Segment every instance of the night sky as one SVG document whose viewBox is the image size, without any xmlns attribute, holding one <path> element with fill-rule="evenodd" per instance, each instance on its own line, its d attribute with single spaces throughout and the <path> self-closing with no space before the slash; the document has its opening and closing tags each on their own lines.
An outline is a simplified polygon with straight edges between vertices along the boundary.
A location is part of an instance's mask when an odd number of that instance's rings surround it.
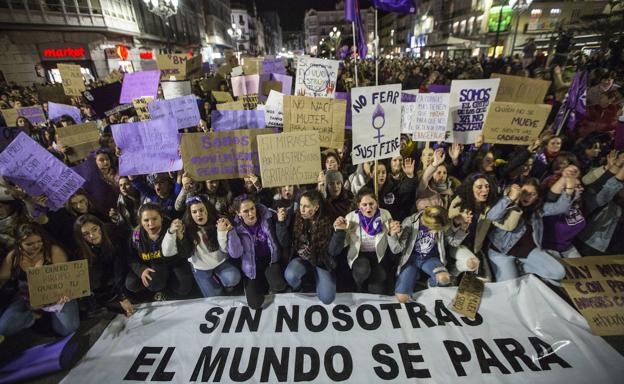
<svg viewBox="0 0 624 384">
<path fill-rule="evenodd" d="M 268 11 L 277 11 L 279 15 L 281 24 L 283 30 L 303 30 L 303 23 L 305 11 L 312 8 L 319 10 L 331 10 L 335 9 L 335 4 L 339 1 L 335 0 L 256 0 L 256 6 L 259 12 Z M 370 0 L 360 0 L 360 4 L 362 8 L 370 7 Z M 253 0 L 233 0 L 232 2 L 251 4 Z"/>
</svg>

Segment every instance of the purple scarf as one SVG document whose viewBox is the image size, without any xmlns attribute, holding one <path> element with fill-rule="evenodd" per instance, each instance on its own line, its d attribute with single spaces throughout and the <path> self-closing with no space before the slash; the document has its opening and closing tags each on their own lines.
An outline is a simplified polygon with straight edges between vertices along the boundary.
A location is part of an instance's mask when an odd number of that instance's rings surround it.
<svg viewBox="0 0 624 384">
<path fill-rule="evenodd" d="M 358 208 L 356 212 L 359 218 L 361 227 L 368 235 L 373 237 L 379 233 L 383 230 L 383 224 L 380 217 L 380 209 L 378 209 L 372 218 L 368 218 L 362 214 Z"/>
</svg>

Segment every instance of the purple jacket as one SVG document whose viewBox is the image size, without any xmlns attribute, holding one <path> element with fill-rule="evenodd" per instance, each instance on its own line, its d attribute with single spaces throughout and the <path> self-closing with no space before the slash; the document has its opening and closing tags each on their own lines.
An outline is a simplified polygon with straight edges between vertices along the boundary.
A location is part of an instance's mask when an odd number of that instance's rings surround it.
<svg viewBox="0 0 624 384">
<path fill-rule="evenodd" d="M 234 230 L 228 231 L 228 254 L 233 258 L 242 258 L 242 272 L 250 279 L 256 279 L 256 274 L 255 251 L 252 235 L 251 235 L 240 217 L 235 216 L 234 221 Z M 277 262 L 279 258 L 279 247 L 276 239 L 275 228 L 272 218 L 274 214 L 261 204 L 256 204 L 257 214 L 260 221 L 261 227 L 267 235 L 269 248 L 271 255 L 271 263 Z"/>
</svg>

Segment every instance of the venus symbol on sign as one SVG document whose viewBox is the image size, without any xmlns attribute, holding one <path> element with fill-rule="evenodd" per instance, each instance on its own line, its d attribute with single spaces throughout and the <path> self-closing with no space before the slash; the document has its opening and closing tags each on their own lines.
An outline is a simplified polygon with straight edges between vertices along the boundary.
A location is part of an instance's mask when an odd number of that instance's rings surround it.
<svg viewBox="0 0 624 384">
<path fill-rule="evenodd" d="M 385 112 L 381 104 L 378 104 L 372 116 L 372 122 L 373 128 L 377 130 L 377 135 L 373 137 L 378 140 L 378 143 L 381 143 L 381 139 L 386 135 L 381 134 L 381 130 L 385 124 Z"/>
</svg>

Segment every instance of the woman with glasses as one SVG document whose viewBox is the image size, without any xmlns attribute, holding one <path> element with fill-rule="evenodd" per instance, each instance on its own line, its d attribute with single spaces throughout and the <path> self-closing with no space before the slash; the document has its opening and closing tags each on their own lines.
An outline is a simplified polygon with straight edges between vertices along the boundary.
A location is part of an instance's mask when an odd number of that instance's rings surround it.
<svg viewBox="0 0 624 384">
<path fill-rule="evenodd" d="M 227 218 L 219 218 L 213 205 L 205 197 L 191 196 L 185 200 L 186 211 L 182 220 L 177 219 L 173 221 L 163 240 L 163 255 L 167 257 L 179 254 L 188 258 L 192 268 L 193 276 L 204 297 L 218 296 L 223 294 L 223 288 L 229 289 L 234 287 L 239 283 L 241 278 L 239 270 L 228 261 L 227 246 L 227 234 L 233 227 Z"/>
</svg>

